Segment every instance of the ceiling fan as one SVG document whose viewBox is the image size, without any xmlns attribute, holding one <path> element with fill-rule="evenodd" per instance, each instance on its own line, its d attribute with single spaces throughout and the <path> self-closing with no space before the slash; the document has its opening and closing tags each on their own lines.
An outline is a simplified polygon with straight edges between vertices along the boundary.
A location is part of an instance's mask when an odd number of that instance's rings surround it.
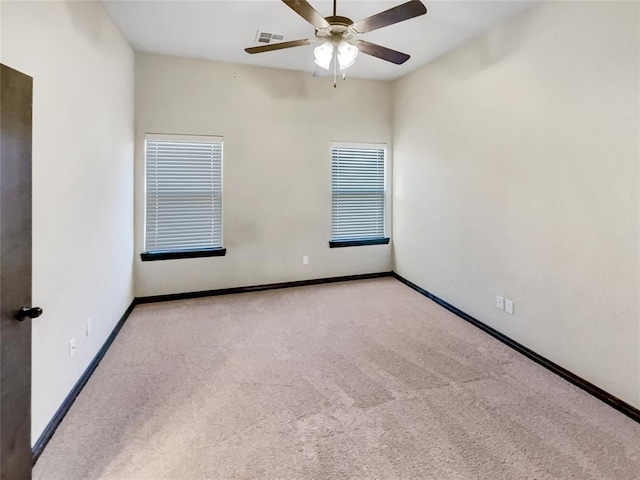
<svg viewBox="0 0 640 480">
<path fill-rule="evenodd" d="M 314 62 L 321 68 L 328 71 L 333 63 L 335 87 L 335 76 L 339 68 L 343 75 L 346 69 L 353 65 L 359 52 L 373 56 L 398 65 L 403 64 L 411 57 L 406 54 L 357 38 L 362 34 L 420 16 L 427 13 L 427 9 L 420 0 L 412 0 L 405 3 L 356 22 L 346 17 L 338 16 L 336 12 L 336 0 L 333 1 L 333 16 L 323 17 L 305 0 L 281 0 L 308 22 L 315 27 L 315 39 L 302 39 L 246 48 L 246 53 L 253 54 L 320 43 L 314 50 Z"/>
</svg>

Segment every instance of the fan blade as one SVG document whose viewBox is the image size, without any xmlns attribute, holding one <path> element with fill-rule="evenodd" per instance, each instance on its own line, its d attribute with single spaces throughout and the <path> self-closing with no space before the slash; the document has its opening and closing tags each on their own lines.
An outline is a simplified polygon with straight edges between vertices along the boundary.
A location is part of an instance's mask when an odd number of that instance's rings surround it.
<svg viewBox="0 0 640 480">
<path fill-rule="evenodd" d="M 281 0 L 313 26 L 319 29 L 322 28 L 327 28 L 331 25 L 305 0 Z"/>
<path fill-rule="evenodd" d="M 402 64 L 408 60 L 411 57 L 407 54 L 400 52 L 372 43 L 360 40 L 357 44 L 359 51 L 366 54 L 385 60 L 398 65 Z"/>
<path fill-rule="evenodd" d="M 391 25 L 403 21 L 426 14 L 427 10 L 420 0 L 413 0 L 354 23 L 350 28 L 361 34 L 365 33 Z"/>
<path fill-rule="evenodd" d="M 293 41 L 283 42 L 260 46 L 245 48 L 245 51 L 250 54 L 262 53 L 265 52 L 283 49 L 301 46 L 310 45 L 312 42 L 308 39 L 302 39 Z"/>
</svg>

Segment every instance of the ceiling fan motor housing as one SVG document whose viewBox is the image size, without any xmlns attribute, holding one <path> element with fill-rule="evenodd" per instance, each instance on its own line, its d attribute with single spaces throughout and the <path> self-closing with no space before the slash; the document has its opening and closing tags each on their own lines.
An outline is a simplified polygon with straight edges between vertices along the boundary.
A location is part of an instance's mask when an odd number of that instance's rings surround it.
<svg viewBox="0 0 640 480">
<path fill-rule="evenodd" d="M 331 25 L 326 28 L 315 28 L 315 36 L 318 38 L 325 39 L 334 43 L 337 43 L 343 40 L 348 40 L 354 37 L 355 33 L 349 27 L 354 24 L 351 19 L 341 16 L 329 16 L 324 19 Z"/>
<path fill-rule="evenodd" d="M 340 25 L 347 26 L 354 24 L 352 20 L 346 17 L 340 16 L 328 16 L 330 17 L 325 17 L 325 20 L 332 26 L 336 25 L 336 26 Z"/>
</svg>

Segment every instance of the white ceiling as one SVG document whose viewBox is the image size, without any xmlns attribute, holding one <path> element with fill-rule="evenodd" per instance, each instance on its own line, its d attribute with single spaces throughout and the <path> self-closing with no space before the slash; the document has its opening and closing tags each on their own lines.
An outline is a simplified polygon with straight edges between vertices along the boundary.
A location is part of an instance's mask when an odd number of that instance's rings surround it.
<svg viewBox="0 0 640 480">
<path fill-rule="evenodd" d="M 253 55 L 244 52 L 245 47 L 256 45 L 255 39 L 257 30 L 285 35 L 285 41 L 313 37 L 315 29 L 279 0 L 246 1 L 242 0 L 225 1 L 213 0 L 204 1 L 102 0 L 105 8 L 135 50 L 238 63 L 290 69 L 313 72 L 313 45 Z M 423 0 L 429 12 L 425 15 L 366 34 L 362 38 L 411 55 L 411 59 L 399 66 L 365 55 L 359 55 L 355 65 L 348 70 L 348 76 L 388 80 L 400 77 L 434 59 L 474 36 L 533 6 L 537 0 L 515 1 L 491 1 Z M 356 21 L 405 2 L 403 1 L 338 0 L 338 15 L 346 16 Z M 310 0 L 311 4 L 324 16 L 332 15 L 332 0 Z"/>
</svg>

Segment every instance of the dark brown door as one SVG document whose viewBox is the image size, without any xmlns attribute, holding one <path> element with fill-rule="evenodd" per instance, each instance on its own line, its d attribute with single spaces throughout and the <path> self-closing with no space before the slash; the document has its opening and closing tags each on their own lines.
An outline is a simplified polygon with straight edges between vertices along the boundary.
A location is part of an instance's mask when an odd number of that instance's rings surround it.
<svg viewBox="0 0 640 480">
<path fill-rule="evenodd" d="M 0 64 L 0 300 L 0 480 L 15 480 L 30 479 L 32 464 L 30 434 L 31 412 L 31 317 L 37 317 L 41 311 L 31 307 L 31 233 L 31 164 L 32 78 Z"/>
</svg>

